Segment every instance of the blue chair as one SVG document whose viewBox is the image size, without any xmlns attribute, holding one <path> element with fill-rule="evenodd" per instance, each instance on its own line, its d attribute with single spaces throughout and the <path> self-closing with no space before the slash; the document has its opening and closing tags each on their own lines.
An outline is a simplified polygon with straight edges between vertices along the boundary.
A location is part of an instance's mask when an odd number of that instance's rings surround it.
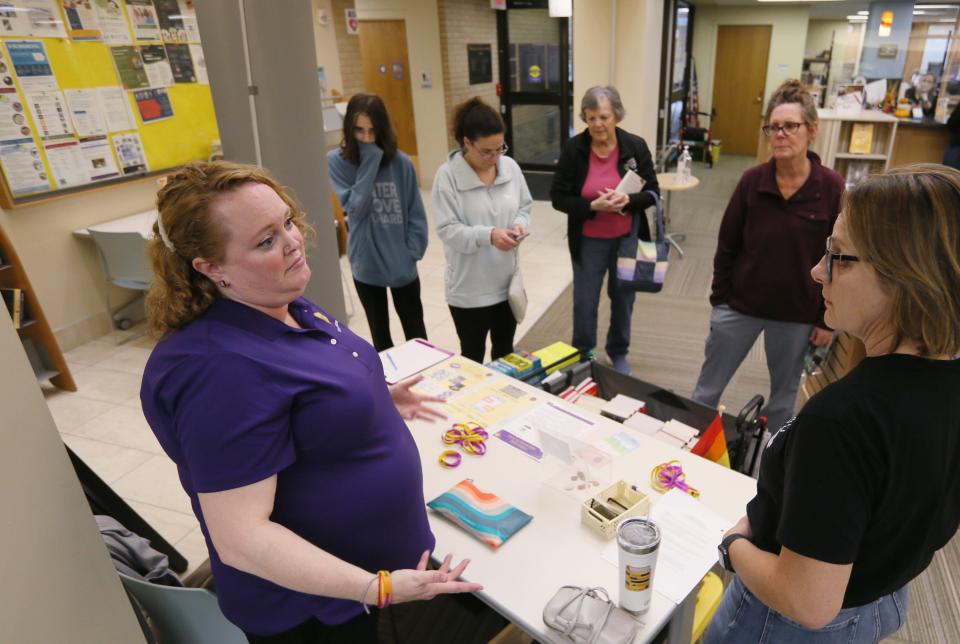
<svg viewBox="0 0 960 644">
<path fill-rule="evenodd" d="M 167 586 L 149 583 L 118 572 L 124 586 L 143 608 L 149 617 L 160 644 L 247 644 L 248 640 L 241 630 L 227 620 L 221 611 L 214 594 L 205 589 Z"/>
<path fill-rule="evenodd" d="M 90 233 L 96 245 L 105 277 L 109 283 L 121 288 L 139 291 L 139 297 L 114 311 L 110 302 L 110 289 L 107 290 L 107 309 L 113 323 L 118 329 L 129 329 L 132 325 L 132 319 L 142 308 L 142 299 L 152 280 L 152 272 L 146 260 L 146 240 L 139 232 L 119 232 L 98 230 L 91 228 Z"/>
</svg>

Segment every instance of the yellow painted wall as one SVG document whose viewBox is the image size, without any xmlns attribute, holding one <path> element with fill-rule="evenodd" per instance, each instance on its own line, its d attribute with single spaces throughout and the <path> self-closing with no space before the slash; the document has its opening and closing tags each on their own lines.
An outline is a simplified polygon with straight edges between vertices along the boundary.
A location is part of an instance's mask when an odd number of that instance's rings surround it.
<svg viewBox="0 0 960 644">
<path fill-rule="evenodd" d="M 772 25 L 772 29 L 764 97 L 765 103 L 779 84 L 789 78 L 799 78 L 805 51 L 809 10 L 807 6 L 763 7 L 723 7 L 697 6 L 693 31 L 693 51 L 699 83 L 700 111 L 709 112 L 711 108 L 714 82 L 723 80 L 722 72 L 714 79 L 714 72 L 717 34 L 719 25 Z M 717 118 L 736 118 L 736 115 L 718 115 Z"/>
</svg>

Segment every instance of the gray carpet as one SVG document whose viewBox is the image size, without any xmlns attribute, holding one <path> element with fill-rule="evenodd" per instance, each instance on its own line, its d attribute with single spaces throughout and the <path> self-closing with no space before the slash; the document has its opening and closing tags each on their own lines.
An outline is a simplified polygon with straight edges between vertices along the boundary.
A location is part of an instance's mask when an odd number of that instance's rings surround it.
<svg viewBox="0 0 960 644">
<path fill-rule="evenodd" d="M 630 360 L 635 376 L 661 385 L 685 396 L 692 392 L 703 357 L 703 343 L 707 334 L 710 308 L 708 300 L 717 235 L 725 206 L 742 172 L 753 164 L 753 158 L 724 155 L 712 170 L 696 162 L 693 171 L 702 183 L 695 189 L 672 196 L 670 231 L 686 233 L 687 238 L 681 245 L 685 254 L 683 259 L 672 253 L 664 291 L 658 294 L 638 294 L 633 317 Z M 960 644 L 960 539 L 955 538 L 937 554 L 930 567 L 912 583 L 908 622 L 889 642 L 911 644 Z M 734 414 L 755 394 L 769 395 L 769 383 L 761 337 L 751 351 L 724 394 L 722 402 Z M 518 348 L 533 350 L 559 340 L 570 341 L 572 333 L 572 287 L 568 287 L 523 338 L 515 343 Z M 609 301 L 605 295 L 600 299 L 598 347 L 603 347 L 609 320 Z M 601 350 L 597 358 L 606 360 Z"/>
</svg>

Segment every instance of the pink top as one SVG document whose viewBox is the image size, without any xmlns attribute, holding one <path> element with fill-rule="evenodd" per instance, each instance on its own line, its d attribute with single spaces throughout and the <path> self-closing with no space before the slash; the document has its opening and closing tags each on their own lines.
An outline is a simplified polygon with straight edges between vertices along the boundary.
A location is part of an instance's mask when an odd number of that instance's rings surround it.
<svg viewBox="0 0 960 644">
<path fill-rule="evenodd" d="M 619 185 L 621 178 L 617 170 L 618 154 L 618 148 L 616 147 L 605 158 L 601 158 L 591 148 L 587 176 L 581 190 L 581 196 L 592 201 L 600 195 L 601 190 L 605 188 L 614 189 Z M 614 212 L 602 212 L 597 212 L 595 217 L 584 222 L 583 229 L 583 236 L 594 238 L 612 238 L 624 236 L 630 233 L 632 221 L 631 217 Z"/>
</svg>

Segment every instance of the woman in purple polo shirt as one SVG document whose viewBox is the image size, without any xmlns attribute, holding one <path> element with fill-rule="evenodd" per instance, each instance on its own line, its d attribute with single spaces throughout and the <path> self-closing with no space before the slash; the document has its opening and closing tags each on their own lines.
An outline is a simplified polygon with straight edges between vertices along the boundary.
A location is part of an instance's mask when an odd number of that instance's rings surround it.
<svg viewBox="0 0 960 644">
<path fill-rule="evenodd" d="M 175 171 L 158 194 L 159 216 L 148 251 L 155 278 L 147 299 L 150 326 L 161 338 L 147 364 L 140 393 L 144 414 L 164 450 L 173 459 L 206 539 L 221 609 L 253 642 L 376 642 L 376 615 L 365 608 L 479 589 L 479 585 L 456 581 L 468 562 L 453 567 L 448 556 L 438 571 L 424 570 L 434 543 L 425 512 L 419 452 L 402 419 L 437 415 L 405 385 L 388 389 L 374 348 L 302 296 L 311 274 L 305 259 L 304 233 L 313 233 L 293 198 L 262 169 L 223 162 L 197 162 Z"/>
<path fill-rule="evenodd" d="M 823 253 L 823 246 L 837 218 L 845 182 L 839 174 L 821 165 L 820 158 L 808 149 L 817 134 L 818 118 L 816 103 L 797 80 L 787 80 L 774 92 L 766 109 L 764 131 L 772 149 L 772 160 L 747 170 L 736 187 L 725 212 L 720 229 L 712 282 L 710 332 L 705 345 L 705 358 L 692 399 L 715 408 L 723 392 L 762 330 L 772 389 L 764 412 L 774 432 L 792 416 L 807 345 L 826 346 L 833 336 L 823 321 L 824 301 L 808 270 Z"/>
</svg>

